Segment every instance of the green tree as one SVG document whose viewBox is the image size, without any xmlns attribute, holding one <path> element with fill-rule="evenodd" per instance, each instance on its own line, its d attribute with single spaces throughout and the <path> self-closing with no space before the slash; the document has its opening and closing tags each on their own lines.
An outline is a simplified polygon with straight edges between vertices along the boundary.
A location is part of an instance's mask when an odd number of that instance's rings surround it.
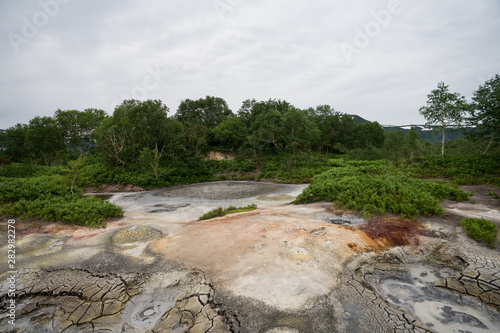
<svg viewBox="0 0 500 333">
<path fill-rule="evenodd" d="M 428 99 L 427 104 L 419 109 L 420 114 L 426 118 L 426 125 L 431 126 L 436 130 L 442 132 L 442 141 L 441 154 L 444 155 L 445 145 L 445 131 L 451 127 L 460 127 L 462 123 L 464 114 L 468 107 L 464 97 L 457 93 L 453 93 L 449 91 L 449 86 L 442 82 L 440 82 L 435 90 L 432 90 L 431 93 L 427 95 Z"/>
<path fill-rule="evenodd" d="M 315 123 L 320 132 L 318 139 L 315 144 L 320 151 L 326 150 L 328 152 L 336 151 L 341 152 L 345 151 L 342 147 L 348 146 L 352 133 L 356 125 L 355 124 L 352 116 L 338 112 L 328 105 L 321 105 L 312 110 L 312 108 L 308 110 L 310 117 Z"/>
<path fill-rule="evenodd" d="M 3 133 L 0 133 L 0 146 L 2 149 L 0 152 L 3 156 L 12 161 L 19 162 L 23 160 L 28 158 L 29 154 L 29 148 L 27 144 L 26 138 L 28 127 L 26 124 L 16 124 L 16 125 L 6 129 Z"/>
<path fill-rule="evenodd" d="M 58 157 L 65 148 L 65 135 L 64 130 L 59 126 L 54 118 L 50 117 L 36 117 L 30 120 L 26 134 L 26 140 L 29 153 L 34 157 L 35 163 L 40 157 L 47 166 L 54 165 Z"/>
<path fill-rule="evenodd" d="M 385 131 L 383 127 L 377 122 L 368 122 L 370 121 L 357 125 L 354 129 L 351 138 L 350 148 L 360 148 L 362 149 L 367 147 L 372 146 L 376 148 L 380 148 L 383 146 L 385 138 Z"/>
<path fill-rule="evenodd" d="M 62 167 L 61 170 L 63 173 L 65 182 L 70 188 L 71 194 L 74 194 L 74 188 L 79 184 L 84 184 L 88 182 L 88 177 L 82 176 L 92 167 L 86 164 L 86 156 L 80 155 L 78 159 L 68 162 L 67 166 Z"/>
<path fill-rule="evenodd" d="M 294 107 L 286 101 L 282 100 L 270 99 L 267 101 L 263 101 L 257 102 L 253 99 L 254 100 L 247 100 L 242 103 L 242 106 L 238 112 L 238 116 L 244 121 L 245 125 L 249 128 L 256 127 L 254 124 L 258 118 L 261 114 L 269 112 L 273 110 L 277 112 L 282 115 L 292 108 Z"/>
<path fill-rule="evenodd" d="M 422 149 L 420 141 L 420 136 L 418 132 L 415 127 L 411 127 L 410 131 L 407 133 L 407 137 L 408 157 L 411 159 L 416 156 L 421 154 Z"/>
<path fill-rule="evenodd" d="M 145 168 L 151 169 L 156 179 L 158 179 L 159 175 L 160 163 L 163 153 L 163 150 L 160 151 L 157 146 L 152 150 L 145 147 L 143 149 L 140 153 L 139 159 L 139 163 Z"/>
<path fill-rule="evenodd" d="M 487 81 L 474 92 L 473 99 L 473 106 L 469 120 L 470 123 L 475 126 L 475 134 L 489 139 L 488 145 L 482 154 L 487 153 L 494 140 L 500 136 L 500 75 L 496 74 L 493 78 Z"/>
<path fill-rule="evenodd" d="M 108 164 L 115 166 L 123 167 L 126 165 L 127 157 L 127 148 L 126 142 L 129 142 L 129 134 L 125 127 L 119 125 L 113 117 L 105 119 L 95 131 L 94 136 L 97 142 L 97 150 L 98 152 Z"/>
<path fill-rule="evenodd" d="M 209 129 L 205 126 L 197 124 L 189 123 L 182 123 L 185 142 L 184 147 L 191 156 L 198 156 L 207 150 L 208 145 Z"/>
<path fill-rule="evenodd" d="M 283 132 L 283 137 L 288 149 L 291 148 L 293 152 L 294 160 L 297 148 L 301 147 L 305 150 L 309 149 L 313 142 L 317 141 L 320 135 L 320 132 L 317 126 L 309 116 L 307 111 L 296 109 L 298 108 L 290 108 L 283 116 L 283 122 L 285 129 Z"/>
<path fill-rule="evenodd" d="M 184 123 L 191 123 L 203 125 L 209 128 L 213 128 L 226 119 L 234 115 L 224 99 L 218 97 L 206 96 L 206 98 L 202 98 L 195 101 L 188 99 L 181 102 L 175 115 L 176 119 Z"/>
<path fill-rule="evenodd" d="M 212 134 L 214 139 L 217 144 L 224 148 L 233 150 L 239 147 L 246 140 L 248 133 L 247 128 L 244 123 L 240 118 L 236 117 L 232 117 L 226 119 L 219 124 L 212 130 Z"/>
<path fill-rule="evenodd" d="M 248 140 L 251 146 L 257 150 L 261 151 L 266 150 L 275 151 L 284 149 L 287 145 L 286 138 L 287 125 L 285 122 L 285 114 L 290 111 L 295 109 L 291 104 L 285 101 L 273 99 L 257 102 L 254 100 L 248 100 L 244 101 L 238 113 L 238 115 L 249 130 Z"/>
<path fill-rule="evenodd" d="M 252 130 L 254 145 L 260 150 L 268 148 L 271 148 L 275 150 L 282 150 L 284 147 L 283 136 L 285 129 L 283 115 L 278 109 L 270 109 L 260 113 L 252 124 L 251 132 Z"/>
<path fill-rule="evenodd" d="M 95 136 L 98 142 L 98 147 L 100 151 L 111 164 L 119 166 L 124 166 L 129 163 L 137 160 L 144 148 L 161 151 L 170 156 L 174 156 L 180 151 L 184 149 L 183 141 L 184 137 L 183 129 L 181 124 L 175 120 L 167 117 L 168 108 L 159 100 L 148 100 L 143 102 L 135 100 L 126 100 L 114 110 L 113 116 L 105 120 L 95 131 Z"/>
<path fill-rule="evenodd" d="M 386 158 L 387 158 L 394 162 L 404 158 L 405 154 L 405 148 L 406 144 L 403 130 L 399 130 L 397 131 L 391 131 L 387 132 L 385 137 L 383 149 Z"/>
<path fill-rule="evenodd" d="M 252 116 L 252 112 L 254 107 L 257 102 L 255 99 L 248 99 L 244 101 L 243 100 L 242 105 L 238 111 L 238 117 L 243 121 L 245 125 L 249 128 L 251 124 L 254 117 Z"/>
<path fill-rule="evenodd" d="M 79 154 L 83 152 L 89 152 L 94 146 L 94 142 L 92 138 L 93 131 L 99 126 L 106 117 L 105 111 L 97 109 L 86 109 L 85 111 L 71 110 L 66 110 L 64 111 L 59 109 L 55 113 L 55 118 L 58 124 L 65 132 L 66 143 L 69 151 L 75 151 Z"/>
</svg>

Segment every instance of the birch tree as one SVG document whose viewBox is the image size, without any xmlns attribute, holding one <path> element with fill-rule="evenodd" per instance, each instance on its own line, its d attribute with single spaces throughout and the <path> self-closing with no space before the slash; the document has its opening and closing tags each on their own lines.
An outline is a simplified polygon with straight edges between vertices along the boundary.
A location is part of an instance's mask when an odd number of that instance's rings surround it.
<svg viewBox="0 0 500 333">
<path fill-rule="evenodd" d="M 432 127 L 436 131 L 440 131 L 442 134 L 442 145 L 441 152 L 444 156 L 446 132 L 450 128 L 460 127 L 464 118 L 464 114 L 468 107 L 464 97 L 459 94 L 461 93 L 453 93 L 449 91 L 449 86 L 443 82 L 439 82 L 436 90 L 432 90 L 427 96 L 428 97 L 427 104 L 419 109 L 420 114 L 426 118 L 426 125 Z"/>
</svg>

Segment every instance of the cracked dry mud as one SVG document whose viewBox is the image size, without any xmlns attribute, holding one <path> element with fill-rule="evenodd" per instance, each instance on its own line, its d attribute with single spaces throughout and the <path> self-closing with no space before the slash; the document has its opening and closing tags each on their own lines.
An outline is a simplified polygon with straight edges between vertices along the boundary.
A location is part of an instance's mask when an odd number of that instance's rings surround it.
<svg viewBox="0 0 500 333">
<path fill-rule="evenodd" d="M 269 333 L 308 332 L 500 332 L 500 252 L 468 239 L 456 225 L 456 216 L 492 216 L 491 220 L 500 225 L 499 203 L 479 195 L 473 199 L 480 205 L 444 202 L 448 215 L 412 221 L 387 217 L 374 235 L 373 227 L 350 213 L 334 209 L 331 204 L 287 205 L 305 187 L 288 185 L 253 187 L 251 182 L 237 183 L 232 182 L 196 185 L 172 189 L 176 195 L 157 196 L 158 191 L 151 193 L 118 193 L 109 199 L 127 209 L 125 217 L 100 231 L 54 224 L 23 231 L 17 240 L 16 325 L 10 326 L 6 305 L 8 288 L 5 246 L 0 254 L 0 299 L 2 303 L 0 315 L 0 331 L 13 332 L 264 332 Z M 252 203 L 264 208 L 205 221 L 197 221 L 196 217 L 218 206 L 246 205 Z M 394 243 L 411 245 L 397 248 Z M 481 189 L 487 193 L 495 188 Z"/>
</svg>

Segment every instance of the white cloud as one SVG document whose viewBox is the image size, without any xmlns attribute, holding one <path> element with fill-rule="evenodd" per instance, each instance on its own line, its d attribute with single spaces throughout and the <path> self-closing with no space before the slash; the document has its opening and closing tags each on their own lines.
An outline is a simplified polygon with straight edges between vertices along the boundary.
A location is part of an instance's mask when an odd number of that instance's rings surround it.
<svg viewBox="0 0 500 333">
<path fill-rule="evenodd" d="M 353 44 L 358 29 L 364 29 L 375 21 L 373 12 L 386 11 L 391 0 L 335 1 L 230 1 L 234 6 L 221 17 L 210 1 L 83 1 L 73 0 L 59 7 L 58 13 L 15 53 L 11 47 L 7 34 L 14 33 L 22 36 L 23 16 L 30 20 L 41 10 L 37 0 L 26 1 L 0 0 L 0 117 L 0 129 L 25 122 L 37 115 L 52 115 L 56 109 L 102 108 L 111 114 L 113 101 L 141 87 L 151 68 L 161 67 L 163 73 L 158 86 L 147 91 L 147 98 L 161 99 L 174 113 L 181 100 L 188 98 L 195 99 L 210 95 L 224 97 L 235 112 L 246 98 L 282 98 L 301 108 L 327 103 L 339 111 L 358 114 L 365 118 L 387 124 L 424 123 L 417 109 L 425 103 L 427 94 L 442 80 L 467 97 L 485 80 L 500 71 L 500 45 L 497 33 L 500 29 L 500 5 L 494 0 L 477 2 L 445 0 L 440 2 L 400 0 L 400 10 L 391 16 L 389 24 L 383 27 L 347 62 L 339 46 L 343 42 Z"/>
</svg>

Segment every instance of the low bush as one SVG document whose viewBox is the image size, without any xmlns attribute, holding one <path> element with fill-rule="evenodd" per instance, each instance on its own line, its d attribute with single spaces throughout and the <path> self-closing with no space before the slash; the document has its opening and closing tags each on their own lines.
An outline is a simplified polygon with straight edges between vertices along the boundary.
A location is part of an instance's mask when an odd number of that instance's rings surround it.
<svg viewBox="0 0 500 333">
<path fill-rule="evenodd" d="M 384 161 L 377 161 L 371 162 L 363 161 L 339 162 L 330 162 L 329 165 L 338 165 L 323 173 L 314 177 L 311 185 L 302 192 L 296 199 L 295 203 L 304 203 L 318 201 L 331 201 L 340 206 L 357 211 L 362 212 L 364 217 L 368 219 L 373 214 L 383 214 L 388 212 L 411 218 L 421 215 L 438 215 L 442 213 L 442 209 L 438 201 L 443 199 L 460 200 L 468 200 L 469 195 L 465 192 L 443 182 L 437 182 L 408 178 L 401 169 L 396 168 Z"/>
<path fill-rule="evenodd" d="M 6 167 L 12 167 L 14 177 L 0 177 L 0 216 L 7 215 L 19 216 L 21 218 L 30 218 L 58 222 L 70 223 L 90 227 L 105 226 L 105 221 L 117 217 L 123 216 L 123 210 L 117 206 L 94 197 L 82 198 L 82 191 L 76 179 L 85 179 L 80 175 L 75 175 L 68 184 L 69 176 L 68 171 L 64 171 L 65 168 L 28 166 L 19 164 L 12 164 L 7 166 L 2 166 L 4 172 Z M 20 176 L 28 176 L 23 178 Z"/>
<path fill-rule="evenodd" d="M 49 221 L 71 223 L 92 228 L 97 227 L 105 227 L 107 220 L 123 216 L 123 209 L 113 204 L 95 197 L 80 198 L 76 196 L 68 196 L 47 197 L 31 200 L 22 199 L 14 203 L 4 204 L 1 209 L 1 214 L 18 216 L 21 218 L 31 218 Z"/>
<path fill-rule="evenodd" d="M 205 220 L 223 216 L 230 214 L 251 211 L 257 209 L 257 207 L 255 204 L 251 204 L 245 207 L 237 207 L 231 206 L 225 209 L 224 210 L 221 206 L 205 214 L 200 217 L 200 220 Z"/>
<path fill-rule="evenodd" d="M 457 184 L 478 184 L 485 183 L 500 184 L 500 155 L 433 155 L 416 159 L 408 165 L 408 170 L 412 176 L 422 178 L 445 178 L 451 180 Z"/>
<path fill-rule="evenodd" d="M 472 218 L 465 218 L 459 223 L 468 236 L 478 242 L 484 241 L 489 246 L 493 249 L 496 245 L 496 241 L 498 230 L 497 226 L 492 222 L 484 219 Z"/>
<path fill-rule="evenodd" d="M 26 163 L 13 163 L 6 165 L 0 165 L 0 177 L 19 178 L 45 176 L 53 175 L 59 173 L 59 167 L 53 167 L 37 165 Z"/>
<path fill-rule="evenodd" d="M 487 194 L 495 199 L 500 199 L 500 195 L 497 193 L 492 191 Z"/>
<path fill-rule="evenodd" d="M 44 176 L 28 178 L 12 178 L 0 177 L 0 202 L 10 202 L 23 199 L 26 200 L 30 200 L 48 196 L 62 196 L 70 194 L 70 188 L 67 186 L 63 177 L 58 175 L 52 176 Z"/>
</svg>

